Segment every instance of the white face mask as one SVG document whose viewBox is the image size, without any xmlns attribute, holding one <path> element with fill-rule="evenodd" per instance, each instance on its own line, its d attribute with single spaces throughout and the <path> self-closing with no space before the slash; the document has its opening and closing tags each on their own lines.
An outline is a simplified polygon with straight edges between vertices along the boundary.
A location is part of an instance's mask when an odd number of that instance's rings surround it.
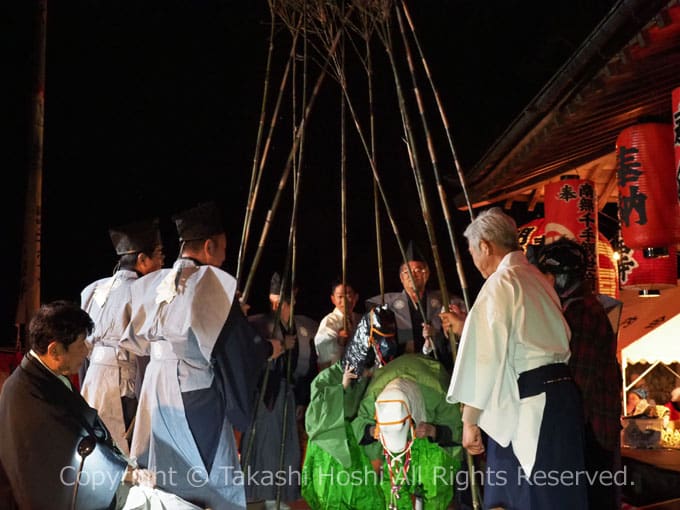
<svg viewBox="0 0 680 510">
<path fill-rule="evenodd" d="M 379 429 L 379 438 L 385 449 L 394 454 L 402 453 L 407 447 L 409 439 L 409 432 L 412 432 L 412 421 L 409 409 L 407 403 L 403 400 L 396 398 L 387 399 L 384 395 L 380 397 L 375 403 L 376 413 L 376 424 Z M 401 398 L 407 398 L 403 394 Z"/>
</svg>

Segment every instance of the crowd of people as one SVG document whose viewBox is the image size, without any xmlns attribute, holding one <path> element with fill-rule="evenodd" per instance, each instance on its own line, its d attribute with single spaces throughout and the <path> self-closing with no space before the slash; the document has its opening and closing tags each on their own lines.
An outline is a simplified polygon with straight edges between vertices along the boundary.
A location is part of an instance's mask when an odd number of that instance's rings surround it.
<svg viewBox="0 0 680 510">
<path fill-rule="evenodd" d="M 0 462 L 19 508 L 127 508 L 140 497 L 174 508 L 240 509 L 259 502 L 266 508 L 283 508 L 302 496 L 312 508 L 411 508 L 414 499 L 431 509 L 466 508 L 469 503 L 453 494 L 481 490 L 485 508 L 523 509 L 620 508 L 620 488 L 595 475 L 620 469 L 621 396 L 611 389 L 620 387 L 615 335 L 605 311 L 585 279 L 586 257 L 579 243 L 565 238 L 546 245 L 529 259 L 518 245 L 516 222 L 497 207 L 481 212 L 464 231 L 472 259 L 485 281 L 470 310 L 454 295 L 444 311 L 440 292 L 427 288 L 430 272 L 426 256 L 411 242 L 399 271 L 402 290 L 368 298 L 361 314 L 358 294 L 351 282 L 335 281 L 329 286 L 332 311 L 319 322 L 298 312 L 294 305 L 298 290 L 278 271 L 272 275 L 269 292 L 271 309 L 252 316 L 240 301 L 236 280 L 223 269 L 227 238 L 217 206 L 205 202 L 173 216 L 180 244 L 179 258 L 166 269 L 157 218 L 110 228 L 111 240 L 119 259 L 113 274 L 84 287 L 79 304 L 60 301 L 41 306 L 29 326 L 30 349 L 21 365 L 7 380 L 0 395 Z M 96 472 L 111 474 L 98 490 L 96 505 L 86 483 L 96 483 Z M 672 398 L 668 409 L 677 413 L 680 393 Z M 453 360 L 451 342 L 459 339 L 457 358 Z M 388 408 L 399 417 L 393 420 L 379 413 Z M 80 374 L 79 390 L 68 378 Z M 352 483 L 338 483 L 340 473 Z"/>
</svg>

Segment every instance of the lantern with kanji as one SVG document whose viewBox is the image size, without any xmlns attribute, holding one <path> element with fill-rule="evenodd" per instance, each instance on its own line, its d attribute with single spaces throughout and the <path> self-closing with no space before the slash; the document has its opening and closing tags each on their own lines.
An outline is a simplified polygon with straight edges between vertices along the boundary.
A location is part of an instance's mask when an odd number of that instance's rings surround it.
<svg viewBox="0 0 680 510">
<path fill-rule="evenodd" d="M 616 261 L 614 259 L 614 251 L 611 245 L 605 236 L 598 232 L 597 251 L 598 275 L 597 286 L 593 287 L 597 289 L 597 293 L 609 296 L 618 300 L 619 293 L 617 269 Z M 543 218 L 538 218 L 518 227 L 518 241 L 521 247 L 525 252 L 529 246 L 540 246 L 544 244 L 546 239 L 546 220 Z"/>
<path fill-rule="evenodd" d="M 539 246 L 544 244 L 545 220 L 542 218 L 537 218 L 519 227 L 518 228 L 518 241 L 521 248 L 526 252 L 528 246 L 535 245 Z"/>
<path fill-rule="evenodd" d="M 672 106 L 673 122 L 674 156 L 674 166 L 676 177 L 676 184 L 678 192 L 678 200 L 680 203 L 680 87 L 677 88 L 672 91 Z M 680 220 L 678 223 L 678 228 L 680 228 Z"/>
<path fill-rule="evenodd" d="M 677 251 L 675 245 L 669 245 L 668 250 L 668 256 L 650 258 L 645 256 L 641 250 L 621 245 L 620 250 L 619 270 L 621 289 L 636 289 L 645 291 L 666 289 L 677 285 Z"/>
<path fill-rule="evenodd" d="M 617 169 L 619 217 L 623 241 L 629 248 L 641 250 L 646 257 L 668 256 L 668 246 L 678 244 L 680 229 L 680 208 L 678 204 L 677 180 L 674 162 L 673 143 L 673 129 L 669 124 L 649 123 L 637 124 L 623 130 L 617 140 Z"/>
<path fill-rule="evenodd" d="M 618 299 L 619 295 L 618 274 L 618 270 L 613 247 L 604 235 L 599 233 L 597 242 L 598 284 L 597 288 L 599 293 Z"/>
<path fill-rule="evenodd" d="M 598 288 L 596 284 L 597 280 L 598 264 L 597 258 L 598 218 L 595 190 L 592 181 L 581 179 L 576 176 L 565 176 L 559 181 L 550 183 L 545 186 L 545 239 L 547 243 L 563 236 L 574 239 L 582 245 L 586 254 L 586 276 L 593 284 L 593 288 Z"/>
</svg>

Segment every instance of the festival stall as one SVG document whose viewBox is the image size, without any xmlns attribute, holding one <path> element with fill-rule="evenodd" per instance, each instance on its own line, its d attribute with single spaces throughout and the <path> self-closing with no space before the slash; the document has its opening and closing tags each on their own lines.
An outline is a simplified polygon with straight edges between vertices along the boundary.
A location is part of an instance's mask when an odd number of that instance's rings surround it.
<svg viewBox="0 0 680 510">
<path fill-rule="evenodd" d="M 640 374 L 640 379 L 654 370 L 663 367 L 672 372 L 678 377 L 669 365 L 680 361 L 680 286 L 662 289 L 658 297 L 641 297 L 636 289 L 621 290 L 620 296 L 623 306 L 618 337 L 618 351 L 622 371 L 624 408 L 627 390 L 636 384 L 637 380 L 626 384 L 625 374 L 628 366 L 638 363 L 648 363 L 649 367 Z M 645 505 L 663 500 L 680 497 L 678 486 L 678 477 L 680 473 L 680 431 L 674 430 L 662 416 L 664 406 L 657 406 L 657 418 L 643 418 L 631 420 L 622 420 L 624 425 L 633 428 L 623 432 L 622 439 L 623 466 L 628 472 L 629 484 L 624 489 L 627 500 L 638 505 Z"/>
<path fill-rule="evenodd" d="M 641 379 L 657 367 L 664 367 L 680 380 L 680 376 L 669 365 L 680 361 L 680 344 L 677 340 L 680 336 L 680 286 L 664 289 L 657 297 L 641 297 L 635 290 L 625 290 L 621 292 L 623 307 L 618 337 L 618 348 L 622 371 L 623 389 L 623 404 L 625 409 L 627 392 Z M 680 447 L 680 433 L 661 421 L 663 413 L 659 413 L 657 423 L 649 422 L 649 436 L 655 433 L 653 444 L 645 444 L 644 446 Z M 649 365 L 636 380 L 626 383 L 626 370 L 628 366 L 637 363 L 648 363 Z"/>
<path fill-rule="evenodd" d="M 680 361 L 680 293 L 680 285 L 661 291 L 659 297 L 641 297 L 636 290 L 625 290 L 621 292 L 621 298 L 624 304 L 621 317 L 618 340 L 618 349 L 623 370 L 629 364 L 645 362 L 655 365 L 660 363 L 669 364 Z"/>
</svg>

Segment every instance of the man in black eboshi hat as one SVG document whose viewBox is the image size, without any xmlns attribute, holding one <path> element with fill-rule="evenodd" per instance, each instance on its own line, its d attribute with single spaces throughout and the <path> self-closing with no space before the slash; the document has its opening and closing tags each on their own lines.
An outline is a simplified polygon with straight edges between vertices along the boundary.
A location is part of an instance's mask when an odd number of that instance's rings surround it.
<svg viewBox="0 0 680 510">
<path fill-rule="evenodd" d="M 133 290 L 132 309 L 133 319 L 123 342 L 141 349 L 150 345 L 151 360 L 145 375 L 131 449 L 141 465 L 165 473 L 175 472 L 177 476 L 165 482 L 172 484 L 173 492 L 202 507 L 219 508 L 245 507 L 245 491 L 240 479 L 240 466 L 233 428 L 243 432 L 249 427 L 253 412 L 257 380 L 268 359 L 281 354 L 280 341 L 265 341 L 251 326 L 239 306 L 235 279 L 220 268 L 226 258 L 226 237 L 219 210 L 213 202 L 199 204 L 173 216 L 181 244 L 180 255 L 171 269 L 165 269 L 139 281 Z"/>
<path fill-rule="evenodd" d="M 91 316 L 95 326 L 87 341 L 90 347 L 89 362 L 80 373 L 81 392 L 88 404 L 98 410 L 101 417 L 118 445 L 125 454 L 129 454 L 129 442 L 132 431 L 131 427 L 136 411 L 143 373 L 147 358 L 138 356 L 120 347 L 119 342 L 131 320 L 129 303 L 131 285 L 141 277 L 160 269 L 165 261 L 157 217 L 138 221 L 110 228 L 109 232 L 112 243 L 119 258 L 113 276 L 97 280 L 81 291 L 81 307 Z"/>
</svg>

